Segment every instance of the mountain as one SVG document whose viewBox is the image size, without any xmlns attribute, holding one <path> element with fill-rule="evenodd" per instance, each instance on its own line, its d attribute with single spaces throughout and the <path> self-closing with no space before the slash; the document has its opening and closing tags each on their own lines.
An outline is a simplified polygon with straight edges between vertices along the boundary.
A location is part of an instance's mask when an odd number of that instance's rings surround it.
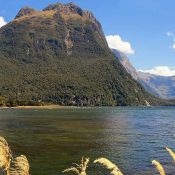
<svg viewBox="0 0 175 175">
<path fill-rule="evenodd" d="M 15 19 L 0 29 L 0 91 L 1 101 L 5 98 L 13 104 L 15 103 L 25 105 L 32 102 L 50 102 L 63 105 L 84 105 L 82 106 L 107 105 L 111 106 L 118 105 L 157 105 L 163 103 L 161 100 L 157 99 L 145 91 L 127 72 L 121 64 L 115 57 L 109 48 L 103 33 L 101 25 L 91 12 L 83 10 L 78 6 L 72 3 L 65 4 L 58 3 L 50 5 L 41 11 L 38 11 L 29 7 L 22 8 L 16 16 Z"/>
<path fill-rule="evenodd" d="M 145 73 L 140 71 L 137 71 L 132 65 L 126 55 L 117 50 L 113 49 L 112 50 L 113 52 L 117 58 L 131 76 L 140 83 L 141 83 L 144 88 L 149 92 L 154 95 L 161 98 L 170 99 L 175 99 L 175 76 L 170 76 L 170 77 L 154 75 L 149 73 Z"/>
<path fill-rule="evenodd" d="M 168 76 L 170 77 L 165 76 L 161 76 L 155 75 L 148 73 L 141 72 L 139 71 L 138 73 L 140 82 L 147 90 L 147 87 L 150 88 L 150 92 L 153 94 L 162 98 L 171 99 L 175 99 L 175 76 Z"/>
</svg>

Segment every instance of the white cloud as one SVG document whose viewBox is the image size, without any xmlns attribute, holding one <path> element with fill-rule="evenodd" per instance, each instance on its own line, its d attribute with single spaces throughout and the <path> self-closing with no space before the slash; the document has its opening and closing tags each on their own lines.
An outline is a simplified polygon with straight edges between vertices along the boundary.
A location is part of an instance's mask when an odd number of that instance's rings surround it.
<svg viewBox="0 0 175 175">
<path fill-rule="evenodd" d="M 6 24 L 7 24 L 7 23 L 4 18 L 0 16 L 0 28 Z"/>
<path fill-rule="evenodd" d="M 172 40 L 172 45 L 168 48 L 173 49 L 175 50 L 175 34 L 173 32 L 169 31 L 165 34 Z"/>
<path fill-rule="evenodd" d="M 157 66 L 149 70 L 139 70 L 139 71 L 152 74 L 156 75 L 165 76 L 175 76 L 175 67 L 161 66 Z"/>
<path fill-rule="evenodd" d="M 121 37 L 118 35 L 108 35 L 110 36 L 106 36 L 106 39 L 110 48 L 119 50 L 120 51 L 126 54 L 134 54 L 135 52 L 132 48 L 130 43 L 126 41 L 123 41 Z"/>
<path fill-rule="evenodd" d="M 175 49 L 175 43 L 173 43 L 172 48 Z"/>
<path fill-rule="evenodd" d="M 170 50 L 171 49 L 175 50 L 175 43 L 174 43 L 170 46 Z"/>
<path fill-rule="evenodd" d="M 169 37 L 173 37 L 174 39 L 174 33 L 170 31 L 169 31 L 165 34 Z"/>
</svg>

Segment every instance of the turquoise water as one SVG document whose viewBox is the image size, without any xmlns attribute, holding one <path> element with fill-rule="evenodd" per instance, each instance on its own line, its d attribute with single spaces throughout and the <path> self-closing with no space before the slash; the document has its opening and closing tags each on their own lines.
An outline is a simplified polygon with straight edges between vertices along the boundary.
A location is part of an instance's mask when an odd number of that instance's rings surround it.
<svg viewBox="0 0 175 175">
<path fill-rule="evenodd" d="M 156 159 L 160 161 L 165 167 L 167 174 L 171 174 L 175 173 L 175 165 L 166 151 L 164 147 L 168 146 L 175 150 L 175 108 L 151 108 L 126 108 L 128 107 L 114 108 L 81 108 L 59 109 L 50 110 L 44 109 L 4 109 L 0 110 L 0 135 L 7 139 L 14 153 L 19 154 L 25 154 L 28 158 L 30 162 L 32 175 L 61 175 L 62 170 L 70 166 L 72 162 L 79 162 L 82 156 L 89 157 L 91 158 L 91 163 L 88 172 L 89 175 L 100 175 L 105 174 L 105 170 L 101 167 L 92 165 L 92 161 L 96 158 L 105 157 L 116 163 L 125 174 L 130 175 L 142 175 L 157 174 L 154 168 L 151 164 L 151 160 Z"/>
</svg>

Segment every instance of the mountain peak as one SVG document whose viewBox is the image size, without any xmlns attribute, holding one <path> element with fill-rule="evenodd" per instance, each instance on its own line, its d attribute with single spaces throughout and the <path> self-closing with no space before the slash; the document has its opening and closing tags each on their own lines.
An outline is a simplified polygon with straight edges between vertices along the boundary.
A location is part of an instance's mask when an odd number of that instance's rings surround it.
<svg viewBox="0 0 175 175">
<path fill-rule="evenodd" d="M 78 6 L 72 2 L 71 2 L 67 4 L 58 3 L 54 4 L 50 4 L 49 6 L 42 10 L 45 11 L 53 10 L 57 11 L 67 14 L 73 13 L 80 14 L 78 15 L 83 16 L 83 10 Z"/>
<path fill-rule="evenodd" d="M 100 24 L 95 17 L 90 11 L 84 10 L 74 3 L 72 2 L 65 4 L 61 3 L 57 3 L 48 5 L 48 6 L 41 11 L 38 11 L 32 8 L 27 6 L 21 9 L 20 10 L 16 16 L 15 19 L 16 19 L 20 18 L 24 16 L 28 16 L 36 14 L 42 14 L 49 11 L 55 13 L 59 13 L 71 16 L 73 15 L 77 15 L 84 18 L 85 19 L 89 20 L 97 24 L 98 27 L 101 28 L 101 26 Z"/>
<path fill-rule="evenodd" d="M 15 19 L 19 18 L 23 16 L 27 16 L 32 14 L 36 12 L 36 10 L 27 6 L 23 8 L 18 12 L 18 13 L 15 18 Z"/>
</svg>

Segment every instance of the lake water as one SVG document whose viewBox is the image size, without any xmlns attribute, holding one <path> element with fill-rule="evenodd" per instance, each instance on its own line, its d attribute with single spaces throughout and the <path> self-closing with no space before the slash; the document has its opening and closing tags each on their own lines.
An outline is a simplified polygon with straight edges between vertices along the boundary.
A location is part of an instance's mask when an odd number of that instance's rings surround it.
<svg viewBox="0 0 175 175">
<path fill-rule="evenodd" d="M 106 157 L 118 165 L 124 174 L 131 175 L 152 175 L 157 173 L 151 164 L 151 160 L 156 159 L 160 161 L 164 166 L 168 174 L 172 174 L 175 173 L 175 166 L 165 149 L 166 145 L 175 150 L 175 108 L 158 107 L 156 108 L 130 108 L 126 107 L 114 108 L 110 108 L 83 108 L 55 109 L 51 110 L 47 109 L 4 109 L 0 110 L 0 135 L 7 139 L 14 153 L 19 154 L 25 154 L 28 158 L 30 162 L 32 175 L 61 175 L 62 170 L 69 167 L 74 162 L 79 162 L 82 156 L 89 157 L 91 158 L 91 162 L 88 172 L 89 175 L 100 175 L 105 174 L 105 170 L 100 166 L 94 166 L 92 162 L 95 158 Z"/>
</svg>

